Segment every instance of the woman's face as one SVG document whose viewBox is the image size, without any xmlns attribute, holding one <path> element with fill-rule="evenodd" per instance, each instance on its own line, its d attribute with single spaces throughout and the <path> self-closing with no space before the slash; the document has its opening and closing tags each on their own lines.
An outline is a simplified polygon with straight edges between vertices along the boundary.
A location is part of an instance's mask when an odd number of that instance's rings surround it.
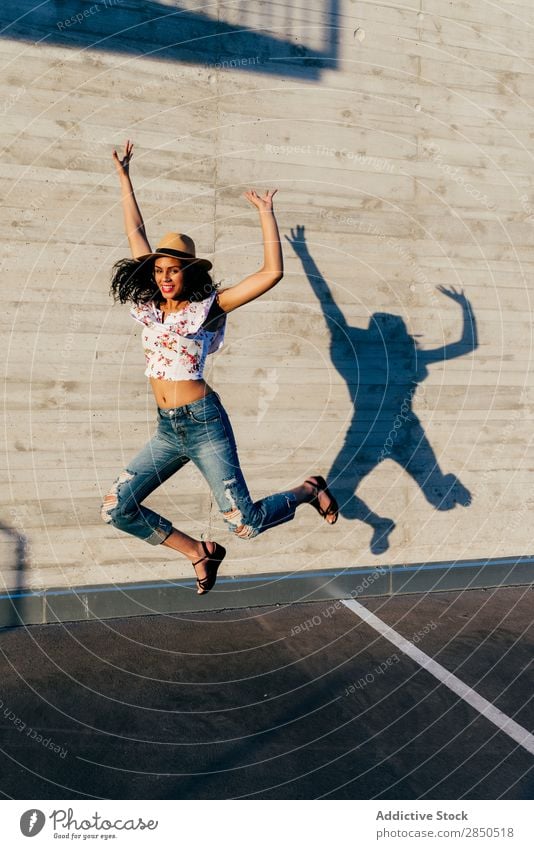
<svg viewBox="0 0 534 849">
<path fill-rule="evenodd" d="M 185 287 L 184 282 L 184 270 L 185 264 L 183 260 L 163 256 L 155 260 L 154 269 L 154 278 L 164 298 L 168 300 L 175 299 L 179 299 L 183 292 Z"/>
</svg>

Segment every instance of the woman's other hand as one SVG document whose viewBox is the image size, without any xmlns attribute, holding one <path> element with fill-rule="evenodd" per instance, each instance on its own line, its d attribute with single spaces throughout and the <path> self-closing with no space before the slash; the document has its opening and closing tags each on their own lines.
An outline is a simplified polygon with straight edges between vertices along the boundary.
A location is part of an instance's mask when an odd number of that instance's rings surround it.
<svg viewBox="0 0 534 849">
<path fill-rule="evenodd" d="M 246 199 L 260 211 L 272 210 L 273 206 L 272 200 L 278 190 L 276 189 L 266 191 L 262 197 L 257 194 L 255 190 L 251 189 L 243 194 Z"/>
<path fill-rule="evenodd" d="M 122 159 L 120 159 L 115 148 L 112 154 L 115 166 L 119 176 L 128 175 L 129 173 L 129 165 L 133 150 L 133 142 L 127 140 L 124 146 L 124 155 Z"/>
</svg>

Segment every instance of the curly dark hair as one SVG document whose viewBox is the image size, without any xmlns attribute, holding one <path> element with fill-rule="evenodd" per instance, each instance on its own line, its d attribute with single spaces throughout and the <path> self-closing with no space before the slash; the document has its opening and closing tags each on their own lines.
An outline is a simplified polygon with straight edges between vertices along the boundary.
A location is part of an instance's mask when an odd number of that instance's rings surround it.
<svg viewBox="0 0 534 849">
<path fill-rule="evenodd" d="M 161 293 L 155 281 L 153 274 L 155 256 L 144 260 L 139 260 L 127 258 L 117 261 L 113 266 L 113 271 L 110 292 L 116 302 L 125 303 L 130 301 L 137 305 L 150 302 L 161 300 Z M 208 271 L 193 261 L 184 266 L 184 298 L 190 301 L 200 301 L 208 297 L 212 292 L 217 291 L 217 287 Z"/>
</svg>

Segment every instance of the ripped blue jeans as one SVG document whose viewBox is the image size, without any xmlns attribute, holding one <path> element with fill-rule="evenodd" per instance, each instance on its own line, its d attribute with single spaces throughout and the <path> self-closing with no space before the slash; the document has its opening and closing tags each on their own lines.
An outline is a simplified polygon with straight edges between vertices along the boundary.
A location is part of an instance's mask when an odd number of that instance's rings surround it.
<svg viewBox="0 0 534 849">
<path fill-rule="evenodd" d="M 229 530 L 242 539 L 249 539 L 270 528 L 294 518 L 297 501 L 295 494 L 289 491 L 273 494 L 253 503 L 240 466 L 234 435 L 230 421 L 218 394 L 212 391 L 203 398 L 176 408 L 157 408 L 158 422 L 157 431 L 116 479 L 101 506 L 101 516 L 104 521 L 153 545 L 161 544 L 173 530 L 172 522 L 142 505 L 143 500 L 160 485 L 189 461 L 196 465 L 208 483 Z"/>
</svg>

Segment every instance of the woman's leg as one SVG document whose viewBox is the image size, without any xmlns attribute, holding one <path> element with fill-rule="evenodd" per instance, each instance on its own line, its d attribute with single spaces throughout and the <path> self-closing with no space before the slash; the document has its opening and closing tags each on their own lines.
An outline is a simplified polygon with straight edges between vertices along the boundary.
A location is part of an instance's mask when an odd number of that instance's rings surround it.
<svg viewBox="0 0 534 849">
<path fill-rule="evenodd" d="M 146 444 L 114 481 L 101 506 L 101 516 L 104 522 L 108 523 L 153 545 L 158 545 L 165 541 L 173 531 L 172 522 L 142 505 L 142 501 L 155 489 L 188 462 L 189 458 L 180 453 L 178 444 L 173 446 L 172 440 L 163 438 L 158 427 L 158 431 Z"/>
<path fill-rule="evenodd" d="M 294 519 L 296 507 L 312 500 L 314 493 L 314 486 L 304 483 L 294 488 L 273 494 L 253 503 L 241 469 L 232 427 L 222 403 L 216 393 L 211 393 L 190 406 L 190 415 L 187 425 L 187 452 L 208 482 L 223 516 L 231 531 L 241 538 L 249 539 L 270 528 Z M 329 499 L 321 493 L 320 500 L 321 506 L 326 506 Z"/>
<path fill-rule="evenodd" d="M 138 537 L 154 545 L 163 544 L 183 554 L 193 562 L 197 577 L 201 582 L 209 576 L 214 567 L 209 560 L 209 554 L 218 554 L 215 542 L 202 542 L 174 528 L 169 520 L 140 504 L 150 493 L 188 462 L 190 458 L 184 454 L 182 440 L 176 434 L 169 420 L 159 416 L 157 433 L 141 450 L 123 472 L 117 477 L 108 493 L 104 498 L 101 508 L 102 519 L 115 527 Z M 200 582 L 198 593 L 207 591 Z"/>
</svg>

